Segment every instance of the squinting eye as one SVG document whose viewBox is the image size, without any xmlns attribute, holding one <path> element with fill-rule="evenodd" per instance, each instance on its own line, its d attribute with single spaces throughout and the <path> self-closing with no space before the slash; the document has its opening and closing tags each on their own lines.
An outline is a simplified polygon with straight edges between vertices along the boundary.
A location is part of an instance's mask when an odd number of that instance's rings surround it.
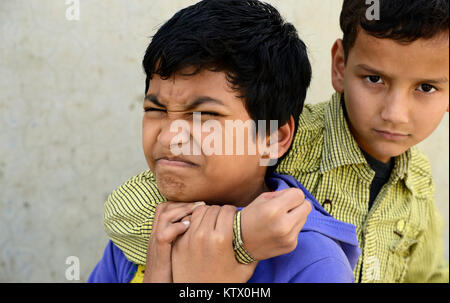
<svg viewBox="0 0 450 303">
<path fill-rule="evenodd" d="M 201 112 L 201 115 L 214 116 L 220 116 L 220 114 L 212 112 Z"/>
<path fill-rule="evenodd" d="M 379 76 L 366 76 L 365 78 L 369 83 L 378 84 L 382 84 L 383 82 L 382 78 Z"/>
<path fill-rule="evenodd" d="M 431 85 L 427 84 L 421 84 L 418 88 L 419 91 L 429 94 L 430 93 L 432 93 L 437 90 L 436 88 Z"/>
<path fill-rule="evenodd" d="M 162 109 L 152 108 L 144 108 L 144 112 L 164 112 L 166 111 Z"/>
</svg>

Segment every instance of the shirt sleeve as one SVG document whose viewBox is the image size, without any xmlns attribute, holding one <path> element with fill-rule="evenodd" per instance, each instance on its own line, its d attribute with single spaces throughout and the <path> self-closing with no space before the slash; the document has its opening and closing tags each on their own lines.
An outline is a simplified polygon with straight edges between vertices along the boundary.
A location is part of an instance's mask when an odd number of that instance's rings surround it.
<svg viewBox="0 0 450 303">
<path fill-rule="evenodd" d="M 108 197 L 104 205 L 104 209 L 103 226 L 106 233 L 116 246 L 122 250 L 127 259 L 137 264 L 144 265 L 146 261 L 146 254 L 148 245 L 148 241 L 152 230 L 152 225 L 156 208 L 159 203 L 166 201 L 165 197 L 159 192 L 156 181 L 151 171 L 146 171 L 130 179 L 114 190 Z"/>
<path fill-rule="evenodd" d="M 305 268 L 291 279 L 288 283 L 354 283 L 354 277 L 353 272 L 349 266 L 349 265 L 344 263 L 340 260 L 336 258 L 331 257 L 327 257 L 319 260 L 311 264 Z"/>
</svg>

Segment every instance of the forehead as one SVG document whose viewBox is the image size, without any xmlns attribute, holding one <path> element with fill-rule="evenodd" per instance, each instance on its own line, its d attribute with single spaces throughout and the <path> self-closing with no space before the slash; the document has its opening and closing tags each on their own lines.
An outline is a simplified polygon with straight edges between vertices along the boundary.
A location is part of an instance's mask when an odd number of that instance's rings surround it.
<svg viewBox="0 0 450 303">
<path fill-rule="evenodd" d="M 159 75 L 155 74 L 150 81 L 149 90 L 147 94 L 154 94 L 162 102 L 167 105 L 186 105 L 190 103 L 195 99 L 199 97 L 208 97 L 219 100 L 227 106 L 242 106 L 242 100 L 236 96 L 239 93 L 231 88 L 226 76 L 226 72 L 219 72 L 207 70 L 202 70 L 193 75 L 189 75 L 195 72 L 193 68 L 184 69 L 167 79 L 163 78 Z"/>
<path fill-rule="evenodd" d="M 403 43 L 390 39 L 382 39 L 371 36 L 361 29 L 358 34 L 354 45 L 349 54 L 349 62 L 356 64 L 365 63 L 392 74 L 400 74 L 417 78 L 423 78 L 448 77 L 449 51 L 449 37 L 448 32 L 444 32 L 430 39 L 419 39 L 410 43 Z"/>
</svg>

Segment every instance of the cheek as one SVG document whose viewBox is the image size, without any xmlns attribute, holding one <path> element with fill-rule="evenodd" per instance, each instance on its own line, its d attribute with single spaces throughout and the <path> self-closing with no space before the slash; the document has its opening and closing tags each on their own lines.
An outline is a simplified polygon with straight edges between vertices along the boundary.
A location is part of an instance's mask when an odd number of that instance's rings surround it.
<svg viewBox="0 0 450 303">
<path fill-rule="evenodd" d="M 434 106 L 430 106 L 424 107 L 425 106 L 418 107 L 418 110 L 415 110 L 413 114 L 412 122 L 415 132 L 416 139 L 420 142 L 426 138 L 438 127 L 442 120 L 446 112 L 447 106 L 438 107 Z"/>
<path fill-rule="evenodd" d="M 145 156 L 147 160 L 151 159 L 151 153 L 152 155 L 153 148 L 156 143 L 158 134 L 158 130 L 154 127 L 148 122 L 144 120 L 143 122 L 142 133 L 142 144 Z"/>
<path fill-rule="evenodd" d="M 379 115 L 378 103 L 377 97 L 370 94 L 360 81 L 357 79 L 353 79 L 353 81 L 347 83 L 345 101 L 348 114 L 351 118 L 351 121 L 355 124 L 354 127 L 358 128 L 362 128 L 366 125 L 368 126 L 373 119 Z"/>
<path fill-rule="evenodd" d="M 259 164 L 257 156 L 236 156 L 216 155 L 213 156 L 206 157 L 205 162 L 206 164 L 203 171 L 205 178 L 211 181 L 226 180 L 233 180 L 233 182 L 239 180 L 245 180 L 248 176 L 255 175 L 255 168 L 257 168 Z"/>
</svg>

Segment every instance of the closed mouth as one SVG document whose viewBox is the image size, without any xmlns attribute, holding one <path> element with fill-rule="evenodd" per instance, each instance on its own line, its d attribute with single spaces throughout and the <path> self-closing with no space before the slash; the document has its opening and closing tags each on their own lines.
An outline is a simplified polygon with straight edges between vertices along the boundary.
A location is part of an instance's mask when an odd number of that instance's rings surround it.
<svg viewBox="0 0 450 303">
<path fill-rule="evenodd" d="M 184 167 L 189 167 L 198 166 L 198 165 L 181 157 L 161 157 L 163 158 L 159 158 L 154 161 L 158 164 L 163 165 L 173 166 Z"/>
<path fill-rule="evenodd" d="M 394 140 L 402 139 L 410 136 L 409 134 L 399 133 L 389 131 L 385 130 L 381 130 L 375 129 L 376 132 L 382 136 L 387 139 Z"/>
</svg>

